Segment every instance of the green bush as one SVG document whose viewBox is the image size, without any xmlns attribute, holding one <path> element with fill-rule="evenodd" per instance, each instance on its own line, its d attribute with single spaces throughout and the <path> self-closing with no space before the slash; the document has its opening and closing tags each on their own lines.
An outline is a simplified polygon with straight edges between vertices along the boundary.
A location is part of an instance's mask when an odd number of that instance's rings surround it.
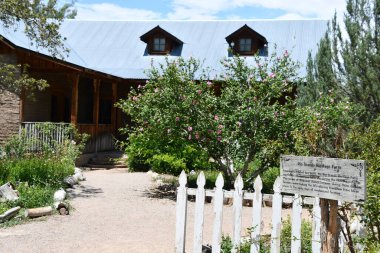
<svg viewBox="0 0 380 253">
<path fill-rule="evenodd" d="M 301 253 L 311 253 L 312 251 L 311 247 L 312 237 L 312 226 L 311 222 L 303 220 L 301 226 Z M 291 224 L 290 217 L 282 222 L 281 237 L 281 246 L 280 253 L 291 253 Z M 222 239 L 221 248 L 222 252 L 231 252 L 233 245 L 232 241 L 230 236 L 224 236 L 223 234 Z M 270 253 L 270 238 L 267 236 L 261 236 L 260 242 L 260 253 Z M 238 253 L 250 253 L 250 247 L 251 241 L 249 239 L 239 245 Z"/>
<path fill-rule="evenodd" d="M 1 171 L 0 176 L 1 183 L 4 183 L 8 181 L 15 183 L 20 182 L 26 182 L 30 185 L 37 185 L 44 186 L 48 185 L 54 187 L 58 187 L 62 186 L 63 179 L 68 176 L 74 174 L 74 167 L 65 163 L 44 157 L 28 157 L 30 158 L 9 159 L 2 161 L 0 167 Z"/>
<path fill-rule="evenodd" d="M 50 206 L 52 205 L 54 201 L 53 197 L 56 189 L 50 186 L 43 187 L 43 186 L 34 185 L 30 185 L 23 183 L 19 185 L 18 184 L 17 190 L 19 191 L 20 195 L 19 199 L 15 202 L 16 207 L 17 206 L 21 206 L 23 208 L 34 208 L 46 206 Z"/>
<path fill-rule="evenodd" d="M 186 170 L 186 165 L 184 161 L 183 160 L 169 154 L 158 154 L 160 155 L 155 155 L 150 159 L 149 160 L 150 165 L 151 163 L 152 169 L 153 171 L 162 174 L 167 174 L 176 175 L 176 176 L 180 174 L 182 170 Z"/>
<path fill-rule="evenodd" d="M 207 154 L 203 150 L 191 145 L 181 142 L 175 142 L 168 139 L 166 141 L 157 139 L 157 136 L 149 136 L 138 134 L 131 134 L 129 138 L 129 142 L 126 146 L 125 151 L 128 157 L 128 166 L 130 171 L 139 172 L 145 172 L 151 169 L 159 173 L 163 173 L 177 175 L 181 172 L 182 169 L 186 171 L 197 170 L 208 170 L 215 167 L 213 163 L 209 162 Z"/>
<path fill-rule="evenodd" d="M 311 222 L 304 220 L 303 220 L 301 224 L 301 252 L 304 253 L 310 253 L 312 252 L 311 248 L 312 236 L 312 226 Z M 290 253 L 291 251 L 291 231 L 292 227 L 290 217 L 287 218 L 287 219 L 282 222 L 281 239 L 281 253 Z"/>
<path fill-rule="evenodd" d="M 214 189 L 216 180 L 220 172 L 215 170 L 212 170 L 208 171 L 204 171 L 204 173 L 206 181 L 205 185 L 205 189 Z M 197 188 L 197 178 L 199 174 L 199 170 L 198 172 L 189 175 L 187 184 L 189 188 Z M 226 184 L 223 188 L 226 189 L 228 189 L 231 188 L 227 185 Z"/>
<path fill-rule="evenodd" d="M 278 176 L 280 176 L 280 169 L 275 167 L 270 168 L 262 173 L 261 178 L 263 183 L 263 187 L 262 192 L 264 193 L 273 194 L 273 185 Z"/>
</svg>

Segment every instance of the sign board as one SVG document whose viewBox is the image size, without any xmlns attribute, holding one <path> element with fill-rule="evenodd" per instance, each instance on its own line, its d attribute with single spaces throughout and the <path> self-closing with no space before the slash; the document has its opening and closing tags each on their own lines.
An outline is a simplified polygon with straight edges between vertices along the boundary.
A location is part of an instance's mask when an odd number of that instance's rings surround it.
<svg viewBox="0 0 380 253">
<path fill-rule="evenodd" d="M 365 165 L 365 161 L 361 160 L 355 160 L 331 158 L 317 157 L 287 156 L 281 156 L 281 168 L 282 192 L 304 195 L 336 200 L 347 201 L 361 201 L 365 200 L 366 194 L 366 183 L 365 176 L 366 172 Z"/>
</svg>

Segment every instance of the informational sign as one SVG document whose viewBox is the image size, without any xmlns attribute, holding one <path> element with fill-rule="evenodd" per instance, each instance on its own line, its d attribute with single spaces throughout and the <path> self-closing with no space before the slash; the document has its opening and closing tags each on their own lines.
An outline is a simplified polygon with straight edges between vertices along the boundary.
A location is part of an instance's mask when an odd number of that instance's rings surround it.
<svg viewBox="0 0 380 253">
<path fill-rule="evenodd" d="M 286 193 L 290 193 L 336 200 L 347 201 L 361 201 L 365 200 L 366 194 L 366 183 L 365 176 L 366 174 L 365 161 L 361 160 L 355 160 L 331 158 L 317 157 L 287 156 L 281 156 L 281 166 L 282 192 Z"/>
</svg>

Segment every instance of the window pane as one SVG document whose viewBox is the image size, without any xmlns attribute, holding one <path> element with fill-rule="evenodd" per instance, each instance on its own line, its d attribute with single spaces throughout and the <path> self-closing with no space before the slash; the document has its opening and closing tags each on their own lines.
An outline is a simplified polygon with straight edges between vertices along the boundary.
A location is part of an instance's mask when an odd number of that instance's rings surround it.
<svg viewBox="0 0 380 253">
<path fill-rule="evenodd" d="M 242 38 L 244 39 L 240 39 L 239 42 L 240 51 L 243 52 L 247 52 L 251 51 L 251 46 L 252 42 L 250 38 Z"/>
<path fill-rule="evenodd" d="M 166 42 L 165 38 L 161 38 L 157 37 L 158 38 L 154 38 L 153 45 L 153 50 L 156 51 L 165 51 L 165 46 Z"/>
</svg>

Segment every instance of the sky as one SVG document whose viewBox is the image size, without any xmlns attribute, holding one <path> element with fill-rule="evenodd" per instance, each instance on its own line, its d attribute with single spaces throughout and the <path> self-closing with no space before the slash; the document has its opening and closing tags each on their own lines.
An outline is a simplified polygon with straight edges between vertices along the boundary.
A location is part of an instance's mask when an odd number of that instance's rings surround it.
<svg viewBox="0 0 380 253">
<path fill-rule="evenodd" d="M 76 19 L 89 20 L 228 20 L 251 19 L 331 19 L 336 10 L 340 17 L 344 10 L 346 0 L 75 0 L 75 5 L 78 12 Z M 61 0 L 61 2 L 66 2 L 70 0 Z"/>
</svg>

